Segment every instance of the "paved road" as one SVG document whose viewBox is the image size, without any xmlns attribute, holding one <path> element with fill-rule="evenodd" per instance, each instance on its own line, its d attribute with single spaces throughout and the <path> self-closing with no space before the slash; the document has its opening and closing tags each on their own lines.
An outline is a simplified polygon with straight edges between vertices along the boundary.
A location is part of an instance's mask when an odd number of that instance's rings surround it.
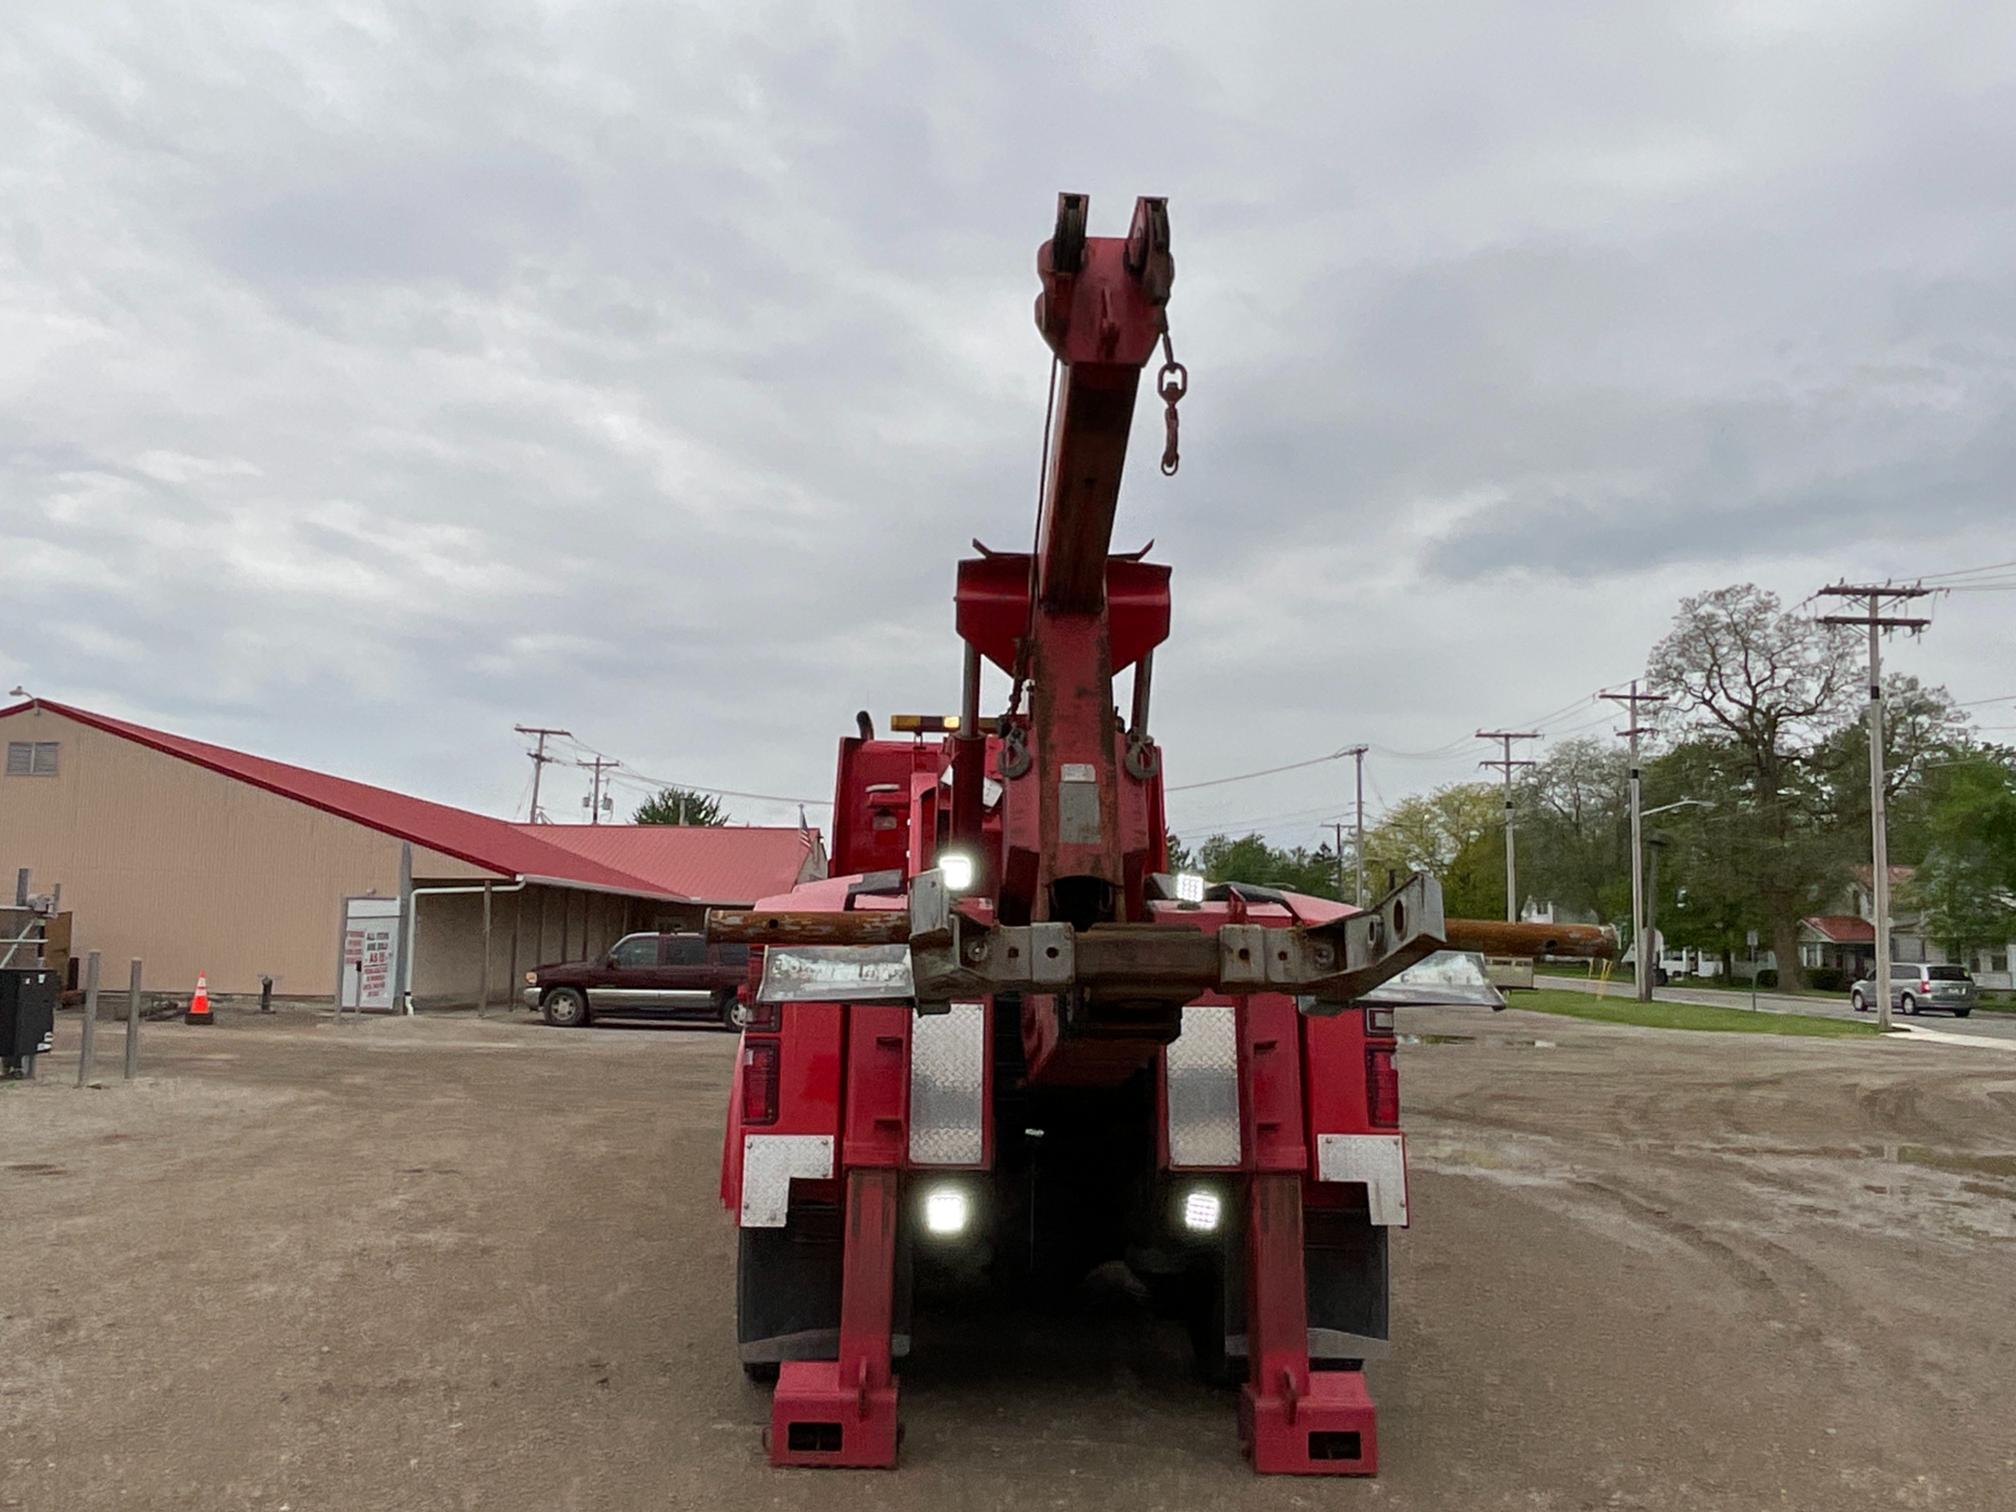
<svg viewBox="0 0 2016 1512">
<path fill-rule="evenodd" d="M 1912 1018 L 1899 1013 L 1893 1019 L 1895 1026 L 1931 1036 L 1954 1035 L 2007 1042 L 2016 1048 L 2016 1015 L 1978 1010 L 1964 1020 L 1945 1012 L 1929 1012 Z M 1767 993 L 1760 993 L 1754 1003 L 1759 1011 L 1873 1021 L 1873 1014 L 1857 1015 L 1845 998 L 1825 999 Z M 1654 993 L 1658 1000 L 1748 1009 L 1753 1006 L 1749 992 L 1693 987 L 1661 987 Z M 1536 979 L 1540 985 L 1597 993 L 1599 984 L 1579 978 L 1544 975 Z M 1599 990 L 1608 995 L 1627 995 L 1631 992 L 1630 982 L 1613 980 Z"/>
</svg>

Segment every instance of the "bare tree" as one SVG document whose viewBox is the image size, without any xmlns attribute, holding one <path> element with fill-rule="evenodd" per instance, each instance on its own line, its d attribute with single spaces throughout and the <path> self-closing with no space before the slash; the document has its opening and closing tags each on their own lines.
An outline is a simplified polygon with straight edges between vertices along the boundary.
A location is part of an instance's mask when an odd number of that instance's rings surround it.
<svg viewBox="0 0 2016 1512">
<path fill-rule="evenodd" d="M 1796 934 L 1800 917 L 1821 902 L 1839 855 L 1839 834 L 1827 824 L 1827 738 L 1854 713 L 1859 663 L 1844 635 L 1784 609 L 1777 596 L 1748 583 L 1683 599 L 1672 629 L 1651 654 L 1650 675 L 1698 737 L 1726 744 L 1737 759 L 1740 788 L 1733 796 L 1746 813 L 1754 836 L 1770 842 L 1755 849 L 1755 884 L 1769 924 L 1782 987 L 1801 986 Z"/>
</svg>

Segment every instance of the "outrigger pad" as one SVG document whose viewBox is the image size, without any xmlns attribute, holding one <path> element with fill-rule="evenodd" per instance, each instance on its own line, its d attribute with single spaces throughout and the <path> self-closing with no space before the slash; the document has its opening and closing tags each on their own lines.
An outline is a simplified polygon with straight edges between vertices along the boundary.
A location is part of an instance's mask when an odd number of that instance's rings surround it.
<svg viewBox="0 0 2016 1512">
<path fill-rule="evenodd" d="M 1310 1371 L 1308 1394 L 1297 1397 L 1285 1393 L 1260 1397 L 1251 1383 L 1241 1388 L 1238 1411 L 1241 1447 L 1257 1473 L 1275 1474 L 1372 1476 L 1377 1472 L 1376 1413 L 1359 1371 Z"/>
<path fill-rule="evenodd" d="M 871 1387 L 862 1382 L 842 1382 L 838 1361 L 789 1361 L 782 1363 L 774 1395 L 768 1439 L 769 1462 L 775 1467 L 894 1468 L 898 1449 L 897 1383 L 893 1378 L 883 1387 Z"/>
</svg>

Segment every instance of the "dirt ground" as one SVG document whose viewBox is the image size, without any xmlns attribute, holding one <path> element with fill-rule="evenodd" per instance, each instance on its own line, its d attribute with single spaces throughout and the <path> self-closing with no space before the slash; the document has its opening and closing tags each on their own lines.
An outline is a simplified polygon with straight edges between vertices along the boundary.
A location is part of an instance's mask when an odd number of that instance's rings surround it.
<svg viewBox="0 0 2016 1512">
<path fill-rule="evenodd" d="M 1257 1480 L 1237 1456 L 1231 1400 L 1191 1384 L 1179 1334 L 1108 1304 L 1079 1316 L 918 1323 L 918 1355 L 904 1368 L 905 1460 L 898 1473 L 771 1472 L 758 1447 L 768 1397 L 742 1381 L 732 1353 L 732 1229 L 714 1197 L 730 1038 L 692 1030 L 559 1030 L 462 1018 L 330 1024 L 226 1014 L 214 1029 L 146 1025 L 146 1078 L 119 1082 L 120 1030 L 100 1034 L 101 1087 L 77 1091 L 70 1055 L 45 1058 L 39 1084 L 0 1088 L 0 1506 L 21 1508 L 362 1509 L 1216 1507 L 1791 1509 L 2016 1508 L 2016 1054 L 1936 1045 L 1658 1033 L 1524 1015 L 1414 1010 L 1404 1029 L 1466 1037 L 1402 1050 L 1415 1224 L 1395 1245 L 1396 1357 L 1371 1366 L 1384 1472 L 1371 1482 Z"/>
</svg>

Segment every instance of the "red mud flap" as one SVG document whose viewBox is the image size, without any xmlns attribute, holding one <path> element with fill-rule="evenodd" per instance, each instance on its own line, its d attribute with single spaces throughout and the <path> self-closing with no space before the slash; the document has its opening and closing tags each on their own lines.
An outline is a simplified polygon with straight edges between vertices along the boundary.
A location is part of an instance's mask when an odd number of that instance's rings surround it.
<svg viewBox="0 0 2016 1512">
<path fill-rule="evenodd" d="M 773 1466 L 849 1468 L 894 1468 L 898 1451 L 897 1382 L 874 1388 L 862 1382 L 842 1383 L 837 1361 L 794 1361 L 781 1364 L 767 1437 L 769 1460 Z"/>
<path fill-rule="evenodd" d="M 1374 1475 L 1377 1467 L 1375 1411 L 1359 1371 L 1311 1371 L 1309 1394 L 1297 1397 L 1285 1390 L 1270 1397 L 1258 1397 L 1250 1384 L 1241 1389 L 1238 1412 L 1241 1447 L 1256 1472 L 1273 1474 Z"/>
</svg>

